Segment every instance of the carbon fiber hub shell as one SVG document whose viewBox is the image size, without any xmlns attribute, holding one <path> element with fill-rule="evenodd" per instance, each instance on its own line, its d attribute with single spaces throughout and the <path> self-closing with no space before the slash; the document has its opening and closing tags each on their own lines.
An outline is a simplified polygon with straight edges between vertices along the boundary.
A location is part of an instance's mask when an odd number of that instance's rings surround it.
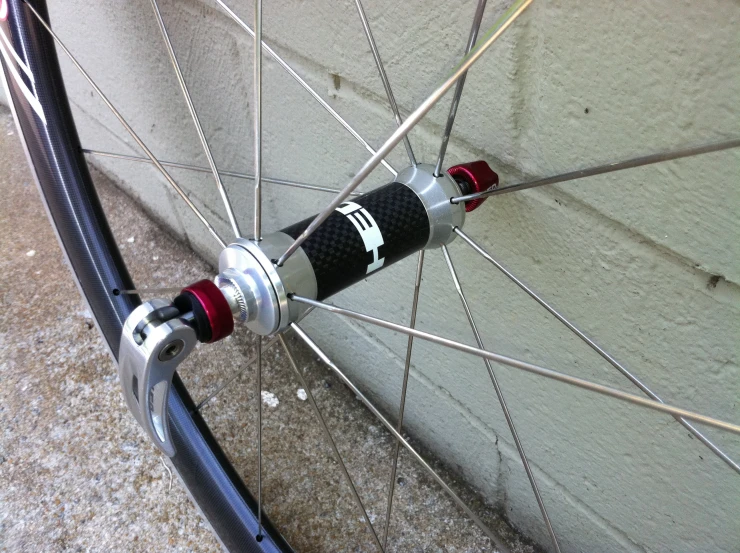
<svg viewBox="0 0 740 553">
<path fill-rule="evenodd" d="M 302 245 L 314 271 L 318 287 L 317 299 L 322 300 L 359 281 L 375 270 L 373 266 L 377 260 L 383 260 L 379 267 L 386 267 L 421 249 L 427 244 L 430 233 L 430 225 L 425 206 L 414 191 L 404 184 L 393 182 L 344 204 L 346 212 L 351 209 L 350 202 L 359 206 L 365 210 L 355 210 L 346 215 L 339 210 L 332 213 L 326 220 Z M 368 250 L 362 235 L 356 225 L 364 225 L 364 229 L 371 228 L 374 222 L 382 237 L 382 243 L 377 248 L 377 252 Z M 281 231 L 294 239 L 298 237 L 314 218 L 308 218 Z M 368 221 L 367 214 L 372 217 Z"/>
</svg>

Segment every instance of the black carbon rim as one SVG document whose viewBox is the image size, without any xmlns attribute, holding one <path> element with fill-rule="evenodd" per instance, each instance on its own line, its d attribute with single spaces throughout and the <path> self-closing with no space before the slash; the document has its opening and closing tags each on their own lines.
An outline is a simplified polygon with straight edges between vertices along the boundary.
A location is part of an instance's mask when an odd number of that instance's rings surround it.
<svg viewBox="0 0 740 553">
<path fill-rule="evenodd" d="M 36 96 L 46 120 L 46 124 L 33 108 L 3 60 L 2 64 L 10 104 L 51 222 L 57 233 L 61 247 L 83 295 L 113 356 L 117 360 L 123 321 L 140 302 L 138 296 L 113 294 L 113 290 L 134 288 L 105 217 L 83 156 L 65 90 L 53 40 L 21 0 L 8 0 L 8 19 L 0 23 L 17 53 L 34 75 L 34 83 L 21 74 L 25 86 Z M 171 460 L 189 492 L 223 544 L 229 551 L 262 552 L 292 552 L 292 549 L 263 514 L 264 539 L 257 541 L 257 504 L 198 412 L 183 383 L 176 374 L 169 400 L 170 426 L 178 453 Z M 44 0 L 35 0 L 32 5 L 48 20 L 48 12 Z"/>
</svg>

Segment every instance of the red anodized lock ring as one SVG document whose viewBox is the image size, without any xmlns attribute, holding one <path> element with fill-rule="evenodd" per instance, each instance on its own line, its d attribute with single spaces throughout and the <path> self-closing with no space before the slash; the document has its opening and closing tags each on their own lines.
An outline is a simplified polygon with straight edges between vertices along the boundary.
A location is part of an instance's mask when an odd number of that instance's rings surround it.
<svg viewBox="0 0 740 553">
<path fill-rule="evenodd" d="M 183 288 L 182 293 L 188 292 L 194 297 L 203 309 L 210 327 L 210 338 L 204 341 L 208 343 L 213 343 L 226 337 L 232 333 L 234 329 L 234 320 L 231 309 L 221 290 L 211 280 L 201 280 Z"/>
<path fill-rule="evenodd" d="M 471 162 L 454 166 L 447 170 L 448 174 L 453 177 L 457 182 L 461 181 L 468 186 L 464 194 L 468 194 L 482 192 L 498 186 L 499 182 L 499 176 L 489 166 L 486 162 L 482 160 Z M 481 205 L 486 198 L 479 198 L 465 202 L 465 208 L 466 212 L 472 211 Z"/>
</svg>

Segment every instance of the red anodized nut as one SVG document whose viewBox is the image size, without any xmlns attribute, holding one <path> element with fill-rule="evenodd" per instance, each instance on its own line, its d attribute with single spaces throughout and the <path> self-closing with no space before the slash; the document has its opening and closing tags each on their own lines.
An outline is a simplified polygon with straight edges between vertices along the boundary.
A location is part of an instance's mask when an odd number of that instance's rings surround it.
<svg viewBox="0 0 740 553">
<path fill-rule="evenodd" d="M 496 188 L 499 183 L 499 177 L 489 166 L 486 162 L 482 160 L 471 162 L 450 167 L 447 171 L 454 179 L 463 181 L 468 185 L 469 189 L 465 194 L 472 193 L 482 192 L 491 188 Z M 466 212 L 470 212 L 482 204 L 485 198 L 480 198 L 465 202 L 465 208 Z"/>
<path fill-rule="evenodd" d="M 181 292 L 189 292 L 196 298 L 203 308 L 208 319 L 211 329 L 211 337 L 208 343 L 212 343 L 224 338 L 232 333 L 234 328 L 234 321 L 231 309 L 226 299 L 220 289 L 211 280 L 201 280 L 190 285 L 184 288 Z"/>
</svg>

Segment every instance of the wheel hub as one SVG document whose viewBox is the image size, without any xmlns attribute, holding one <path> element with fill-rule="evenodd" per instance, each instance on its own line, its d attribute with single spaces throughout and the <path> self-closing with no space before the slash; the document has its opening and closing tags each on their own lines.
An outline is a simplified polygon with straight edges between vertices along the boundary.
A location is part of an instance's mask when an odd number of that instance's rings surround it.
<svg viewBox="0 0 740 553">
<path fill-rule="evenodd" d="M 467 206 L 451 203 L 449 198 L 481 189 L 487 183 L 497 184 L 498 178 L 482 160 L 436 177 L 432 165 L 421 164 L 401 171 L 394 182 L 340 205 L 315 233 L 310 236 L 281 267 L 275 262 L 308 225 L 313 217 L 264 237 L 258 242 L 239 238 L 222 251 L 219 260 L 219 272 L 216 283 L 226 298 L 232 315 L 257 334 L 266 335 L 281 331 L 304 315 L 307 306 L 288 300 L 291 294 L 321 300 L 363 279 L 368 275 L 424 248 L 436 248 L 453 241 L 456 236 L 454 229 L 463 226 Z"/>
<path fill-rule="evenodd" d="M 395 181 L 340 205 L 281 266 L 277 261 L 312 221 L 313 217 L 266 236 L 259 242 L 240 238 L 224 249 L 219 257 L 219 273 L 213 282 L 202 280 L 187 287 L 171 302 L 158 298 L 139 306 L 125 321 L 120 347 L 119 376 L 128 405 L 158 448 L 171 457 L 175 452 L 167 420 L 167 400 L 174 372 L 198 341 L 211 343 L 226 337 L 233 331 L 235 319 L 257 334 L 268 335 L 282 331 L 305 315 L 308 305 L 290 300 L 292 294 L 316 300 L 322 300 L 421 249 L 441 247 L 455 240 L 455 228 L 464 226 L 466 205 L 451 203 L 450 198 L 481 189 L 486 183 L 497 184 L 498 178 L 484 162 L 475 162 L 435 178 L 432 165 L 417 165 L 400 172 Z"/>
</svg>

